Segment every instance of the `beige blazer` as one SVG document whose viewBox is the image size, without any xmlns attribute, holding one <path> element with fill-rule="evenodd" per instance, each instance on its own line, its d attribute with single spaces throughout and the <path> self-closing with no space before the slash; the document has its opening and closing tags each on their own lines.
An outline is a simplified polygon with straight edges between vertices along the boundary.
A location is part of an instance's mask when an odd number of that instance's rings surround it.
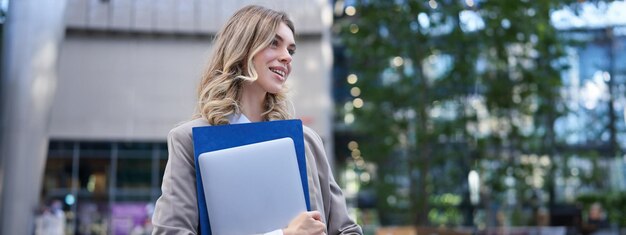
<svg viewBox="0 0 626 235">
<path fill-rule="evenodd" d="M 162 188 L 162 194 L 156 203 L 154 214 L 152 220 L 154 230 L 152 234 L 198 234 L 198 216 L 195 167 L 192 134 L 193 127 L 210 125 L 204 119 L 196 119 L 183 124 L 171 130 L 168 135 L 168 160 L 163 177 Z M 332 174 L 324 149 L 322 141 L 318 134 L 308 127 L 304 127 L 304 138 L 311 209 L 319 211 L 322 215 L 322 220 L 327 226 L 327 234 L 362 234 L 361 227 L 351 220 L 348 216 L 344 197 Z"/>
</svg>

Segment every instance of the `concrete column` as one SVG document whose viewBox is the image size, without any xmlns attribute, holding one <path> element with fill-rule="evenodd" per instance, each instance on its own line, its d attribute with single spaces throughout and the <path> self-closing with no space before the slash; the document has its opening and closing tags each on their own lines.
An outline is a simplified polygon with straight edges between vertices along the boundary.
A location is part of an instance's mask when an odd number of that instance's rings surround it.
<svg viewBox="0 0 626 235">
<path fill-rule="evenodd" d="M 33 234 L 34 213 L 39 202 L 42 178 L 48 147 L 48 127 L 50 108 L 54 95 L 56 80 L 56 64 L 58 56 L 59 44 L 63 37 L 65 0 L 18 0 L 10 2 L 3 38 L 2 73 L 0 79 L 0 127 L 0 234 Z"/>
</svg>

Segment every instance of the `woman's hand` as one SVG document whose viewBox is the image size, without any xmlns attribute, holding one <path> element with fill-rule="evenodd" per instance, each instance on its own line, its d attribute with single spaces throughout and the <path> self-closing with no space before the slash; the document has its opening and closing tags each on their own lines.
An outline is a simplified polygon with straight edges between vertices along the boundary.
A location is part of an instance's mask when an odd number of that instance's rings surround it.
<svg viewBox="0 0 626 235">
<path fill-rule="evenodd" d="M 290 222 L 287 228 L 283 229 L 283 234 L 286 235 L 321 235 L 325 234 L 326 230 L 326 226 L 321 220 L 321 216 L 320 212 L 316 211 L 311 211 L 309 212 L 302 212 Z"/>
</svg>

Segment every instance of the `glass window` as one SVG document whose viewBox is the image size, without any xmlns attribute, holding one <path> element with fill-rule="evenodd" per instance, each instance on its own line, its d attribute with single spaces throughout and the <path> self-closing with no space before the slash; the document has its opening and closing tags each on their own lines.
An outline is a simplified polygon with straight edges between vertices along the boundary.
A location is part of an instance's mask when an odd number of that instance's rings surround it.
<svg viewBox="0 0 626 235">
<path fill-rule="evenodd" d="M 108 192 L 111 170 L 110 158 L 81 157 L 84 155 L 81 155 L 79 169 L 80 195 L 84 195 L 87 199 L 92 197 L 104 200 L 108 198 Z"/>
<path fill-rule="evenodd" d="M 165 144 L 161 145 L 160 144 L 159 151 L 158 159 L 159 163 L 159 171 L 158 175 L 159 179 L 158 183 L 159 189 L 159 196 L 160 194 L 160 185 L 162 184 L 163 178 L 164 173 L 168 158 L 168 156 L 167 145 Z"/>
<path fill-rule="evenodd" d="M 46 196 L 45 199 L 56 198 L 61 198 L 70 192 L 72 183 L 72 158 L 48 158 L 45 168 L 43 182 L 43 189 L 42 193 Z"/>
<path fill-rule="evenodd" d="M 111 151 L 112 147 L 111 143 L 107 142 L 80 142 L 80 153 L 81 159 L 84 158 L 97 158 L 110 159 L 111 155 Z"/>
<path fill-rule="evenodd" d="M 123 143 L 118 145 L 119 147 L 117 162 L 117 187 L 120 189 L 149 189 L 152 185 L 152 159 L 153 145 L 146 143 Z"/>
<path fill-rule="evenodd" d="M 79 187 L 72 204 L 66 204 L 65 209 L 68 214 L 68 226 L 73 227 L 82 234 L 101 234 L 106 232 L 111 220 L 119 221 L 119 217 L 111 217 L 112 205 L 147 205 L 154 202 L 160 195 L 160 188 L 167 158 L 167 144 L 163 142 L 156 143 L 146 142 L 130 142 L 124 143 L 92 141 L 84 142 L 52 140 L 49 145 L 48 157 L 43 181 L 42 202 L 54 199 L 64 199 L 72 193 L 72 182 Z M 74 169 L 74 157 L 77 153 L 78 167 Z"/>
<path fill-rule="evenodd" d="M 121 189 L 149 189 L 151 186 L 151 158 L 138 159 L 128 158 L 118 158 L 117 183 L 117 187 Z"/>
<path fill-rule="evenodd" d="M 117 170 L 116 187 L 116 196 L 115 201 L 151 201 L 152 177 L 152 167 L 153 143 L 120 143 L 118 146 Z"/>
</svg>

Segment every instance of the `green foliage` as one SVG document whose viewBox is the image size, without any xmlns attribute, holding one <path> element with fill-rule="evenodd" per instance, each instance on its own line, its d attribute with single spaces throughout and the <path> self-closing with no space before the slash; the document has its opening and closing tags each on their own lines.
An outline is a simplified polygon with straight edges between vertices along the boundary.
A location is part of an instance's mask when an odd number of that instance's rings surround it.
<svg viewBox="0 0 626 235">
<path fill-rule="evenodd" d="M 626 192 L 606 192 L 602 193 L 594 193 L 582 194 L 577 196 L 576 201 L 584 205 L 585 210 L 588 210 L 592 204 L 597 202 L 601 204 L 603 208 L 607 211 L 608 217 L 611 222 L 616 224 L 622 227 L 626 227 Z"/>
<path fill-rule="evenodd" d="M 452 227 L 461 225 L 463 221 L 463 217 L 461 212 L 458 208 L 462 201 L 462 196 L 448 193 L 443 193 L 445 194 L 431 196 L 429 201 L 433 207 L 428 214 L 429 221 L 434 225 L 439 226 L 452 226 Z"/>
<path fill-rule="evenodd" d="M 431 211 L 430 195 L 446 193 L 466 194 L 467 174 L 471 169 L 480 170 L 481 175 L 490 175 L 484 179 L 488 192 L 494 192 L 493 200 L 500 200 L 498 196 L 511 187 L 517 187 L 520 194 L 533 186 L 522 183 L 508 187 L 503 181 L 508 174 L 522 182 L 532 173 L 533 168 L 521 166 L 518 158 L 523 153 L 549 154 L 555 142 L 553 132 L 554 121 L 560 114 L 559 89 L 561 85 L 560 72 L 568 66 L 559 60 L 564 54 L 564 44 L 550 24 L 550 10 L 573 1 L 503 1 L 495 0 L 479 1 L 470 7 L 465 1 L 436 1 L 437 7 L 428 4 L 434 1 L 383 1 L 364 0 L 355 2 L 356 15 L 337 20 L 338 33 L 350 59 L 350 71 L 358 76 L 357 86 L 362 91 L 359 97 L 365 101 L 363 107 L 355 109 L 354 131 L 365 137 L 363 151 L 365 159 L 379 165 L 378 180 L 371 185 L 377 189 L 379 198 L 395 197 L 408 199 L 409 207 L 381 202 L 381 215 L 385 213 L 407 215 L 413 224 L 441 224 L 441 211 Z M 461 17 L 473 12 L 483 19 L 484 27 L 472 29 Z M 480 162 L 497 162 L 482 168 Z M 521 203 L 531 200 L 519 194 Z"/>
</svg>

